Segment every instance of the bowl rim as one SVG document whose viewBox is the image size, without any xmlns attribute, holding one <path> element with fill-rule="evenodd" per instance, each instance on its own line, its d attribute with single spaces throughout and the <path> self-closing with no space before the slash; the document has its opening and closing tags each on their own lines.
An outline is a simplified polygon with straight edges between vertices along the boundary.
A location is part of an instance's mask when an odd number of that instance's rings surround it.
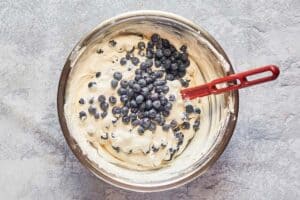
<svg viewBox="0 0 300 200">
<path fill-rule="evenodd" d="M 233 118 L 232 122 L 227 124 L 228 126 L 225 131 L 223 138 L 217 149 L 211 152 L 213 155 L 200 167 L 194 170 L 180 179 L 176 179 L 175 181 L 164 184 L 159 184 L 148 186 L 137 184 L 129 184 L 109 176 L 99 171 L 95 163 L 94 163 L 86 157 L 78 146 L 76 141 L 72 137 L 68 129 L 64 113 L 65 94 L 65 90 L 68 80 L 69 73 L 72 67 L 70 65 L 73 52 L 77 50 L 78 47 L 84 46 L 84 42 L 91 36 L 101 27 L 109 25 L 119 20 L 126 18 L 140 16 L 157 16 L 164 17 L 175 20 L 201 32 L 201 33 L 224 58 L 229 65 L 229 69 L 225 69 L 229 74 L 234 74 L 234 70 L 230 61 L 224 50 L 219 44 L 208 32 L 198 25 L 187 19 L 176 14 L 155 10 L 140 10 L 138 11 L 133 11 L 124 13 L 116 16 L 104 21 L 97 26 L 82 37 L 78 43 L 74 47 L 68 56 L 63 68 L 59 79 L 57 95 L 57 110 L 60 126 L 66 141 L 71 150 L 80 163 L 84 166 L 98 178 L 116 187 L 137 192 L 158 192 L 177 188 L 197 178 L 205 172 L 208 168 L 214 164 L 224 151 L 228 144 L 233 134 L 237 122 L 239 107 L 239 94 L 237 90 L 231 92 L 233 99 L 233 109 L 232 118 Z"/>
</svg>

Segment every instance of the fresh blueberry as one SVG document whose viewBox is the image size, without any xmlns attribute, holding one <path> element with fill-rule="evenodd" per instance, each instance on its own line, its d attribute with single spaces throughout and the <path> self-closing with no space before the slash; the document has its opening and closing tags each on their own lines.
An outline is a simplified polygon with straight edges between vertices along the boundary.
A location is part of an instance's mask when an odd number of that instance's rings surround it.
<svg viewBox="0 0 300 200">
<path fill-rule="evenodd" d="M 154 43 L 158 42 L 160 38 L 160 36 L 158 34 L 154 33 L 151 37 L 151 41 Z"/>
<path fill-rule="evenodd" d="M 151 131 L 155 131 L 156 129 L 156 124 L 152 122 L 151 121 L 149 128 L 147 128 Z"/>
<path fill-rule="evenodd" d="M 137 66 L 140 61 L 139 60 L 137 57 L 132 57 L 131 60 L 132 64 L 136 66 Z"/>
<path fill-rule="evenodd" d="M 177 127 L 178 124 L 176 120 L 172 120 L 170 123 L 171 128 L 173 128 L 173 129 Z"/>
<path fill-rule="evenodd" d="M 110 96 L 109 99 L 109 104 L 110 102 L 113 106 L 117 101 L 116 97 L 112 96 Z"/>
<path fill-rule="evenodd" d="M 159 114 L 157 114 L 154 119 L 154 121 L 155 121 L 160 125 L 162 126 L 165 122 L 165 119 Z"/>
<path fill-rule="evenodd" d="M 166 39 L 162 39 L 162 43 L 163 47 L 168 48 L 170 47 L 170 44 L 168 40 Z"/>
<path fill-rule="evenodd" d="M 175 76 L 171 74 L 167 74 L 166 77 L 167 80 L 172 81 L 176 78 L 173 77 Z"/>
<path fill-rule="evenodd" d="M 89 82 L 88 84 L 88 88 L 92 88 L 95 84 L 96 86 L 96 82 Z"/>
<path fill-rule="evenodd" d="M 170 102 L 166 102 L 168 103 L 164 106 L 164 109 L 170 111 L 172 108 L 172 104 Z"/>
<path fill-rule="evenodd" d="M 130 102 L 130 106 L 133 108 L 136 108 L 137 106 L 137 102 L 135 100 L 131 100 Z"/>
<path fill-rule="evenodd" d="M 108 111 L 107 110 L 109 106 L 109 104 L 105 102 L 101 102 L 100 104 L 100 108 L 104 111 Z"/>
<path fill-rule="evenodd" d="M 138 131 L 139 136 L 140 135 L 143 135 L 144 133 L 144 128 L 141 126 L 139 126 L 137 131 Z"/>
<path fill-rule="evenodd" d="M 149 84 L 153 82 L 153 79 L 150 77 L 146 77 L 146 83 Z"/>
<path fill-rule="evenodd" d="M 146 102 L 146 109 L 151 109 L 152 107 L 152 102 L 149 98 Z"/>
<path fill-rule="evenodd" d="M 142 70 L 146 70 L 148 67 L 148 66 L 146 62 L 142 62 L 140 65 L 140 69 Z"/>
<path fill-rule="evenodd" d="M 142 42 L 138 42 L 138 49 L 142 50 L 145 49 L 145 43 L 141 41 Z"/>
<path fill-rule="evenodd" d="M 186 70 L 186 66 L 182 63 L 180 64 L 179 64 L 178 68 L 178 72 L 185 72 Z"/>
<path fill-rule="evenodd" d="M 144 113 L 146 106 L 145 102 L 144 102 L 139 105 L 139 109 L 142 113 L 143 111 Z M 145 113 L 144 114 L 145 116 Z"/>
<path fill-rule="evenodd" d="M 132 56 L 131 57 L 131 53 L 127 52 L 125 56 L 126 59 L 129 60 L 130 60 Z"/>
<path fill-rule="evenodd" d="M 185 76 L 186 72 L 187 71 L 179 71 L 177 74 L 178 77 L 181 78 Z M 188 82 L 186 87 L 188 87 L 189 80 Z"/>
<path fill-rule="evenodd" d="M 178 126 L 174 128 L 172 128 L 173 132 L 175 132 L 175 133 L 179 131 L 180 129 L 180 127 Z"/>
<path fill-rule="evenodd" d="M 100 117 L 99 113 L 98 112 L 94 114 L 94 118 L 97 119 L 101 118 Z"/>
<path fill-rule="evenodd" d="M 132 88 L 133 88 L 133 86 L 136 82 L 133 80 L 129 80 L 128 83 L 129 87 Z"/>
<path fill-rule="evenodd" d="M 99 95 L 98 97 L 98 101 L 101 103 L 106 101 L 106 97 L 103 95 Z"/>
<path fill-rule="evenodd" d="M 124 57 L 123 56 L 120 60 L 120 64 L 122 65 L 126 65 L 127 61 L 128 60 Z"/>
<path fill-rule="evenodd" d="M 172 53 L 176 51 L 176 47 L 175 49 L 174 45 L 170 44 L 170 48 L 168 49 L 170 49 Z"/>
<path fill-rule="evenodd" d="M 166 69 L 169 69 L 171 66 L 171 61 L 168 59 L 167 59 L 162 62 L 162 66 Z"/>
<path fill-rule="evenodd" d="M 190 104 L 189 104 L 185 106 L 186 113 L 188 113 L 189 114 L 194 112 L 194 107 Z"/>
<path fill-rule="evenodd" d="M 189 82 L 191 81 L 187 80 L 181 78 L 180 81 L 181 85 L 184 87 L 188 87 L 189 86 Z"/>
<path fill-rule="evenodd" d="M 157 100 L 153 102 L 153 107 L 157 109 L 159 109 L 161 105 L 161 102 L 158 100 Z"/>
<path fill-rule="evenodd" d="M 153 119 L 154 118 L 155 118 L 157 114 L 156 110 L 152 109 L 149 111 L 149 112 L 148 116 Z"/>
<path fill-rule="evenodd" d="M 166 94 L 167 93 L 169 92 L 169 87 L 166 85 L 161 87 L 164 87 L 162 88 L 162 92 Z"/>
<path fill-rule="evenodd" d="M 187 121 L 186 121 L 182 123 L 181 126 L 182 129 L 190 129 L 190 123 Z"/>
<path fill-rule="evenodd" d="M 182 45 L 180 48 L 180 51 L 185 52 L 187 51 L 187 46 L 186 45 Z"/>
<path fill-rule="evenodd" d="M 156 49 L 162 49 L 163 48 L 162 41 L 160 38 L 156 43 L 155 46 L 156 44 Z"/>
<path fill-rule="evenodd" d="M 154 64 L 155 64 L 155 68 L 156 66 L 157 68 L 161 66 L 161 62 L 158 60 L 156 60 Z"/>
<path fill-rule="evenodd" d="M 153 66 L 153 62 L 152 59 L 146 59 L 145 64 L 146 62 L 147 68 L 149 68 Z"/>
<path fill-rule="evenodd" d="M 199 129 L 200 124 L 200 120 L 198 117 L 194 122 L 193 126 L 193 130 L 196 131 Z"/>
<path fill-rule="evenodd" d="M 111 82 L 111 86 L 112 88 L 116 88 L 118 85 L 118 81 L 116 79 L 112 79 Z"/>
<path fill-rule="evenodd" d="M 155 54 L 157 58 L 162 58 L 164 55 L 162 50 L 160 49 L 158 49 Z"/>
<path fill-rule="evenodd" d="M 101 113 L 101 118 L 105 118 L 107 115 L 108 114 L 107 111 L 105 111 Z"/>
<path fill-rule="evenodd" d="M 127 95 L 123 95 L 120 97 L 120 101 L 125 104 L 126 103 L 127 103 L 129 99 Z"/>
<path fill-rule="evenodd" d="M 127 94 L 130 99 L 134 94 L 134 93 L 133 89 L 129 88 L 127 88 Z"/>
<path fill-rule="evenodd" d="M 136 69 L 135 72 L 136 75 L 139 74 L 141 75 L 142 74 L 142 70 L 140 69 Z"/>
<path fill-rule="evenodd" d="M 117 106 L 116 106 L 112 108 L 112 113 L 113 115 L 117 115 L 121 114 L 121 108 Z"/>
<path fill-rule="evenodd" d="M 156 77 L 154 78 L 162 78 L 164 74 L 164 72 L 162 71 L 156 71 L 152 74 Z"/>
<path fill-rule="evenodd" d="M 162 113 L 162 114 L 164 117 L 168 117 L 170 115 L 170 111 L 166 110 L 165 109 Z"/>
<path fill-rule="evenodd" d="M 175 95 L 171 94 L 170 96 L 169 94 L 169 101 L 175 101 L 176 99 Z"/>
<path fill-rule="evenodd" d="M 181 56 L 181 60 L 183 61 L 187 61 L 188 59 L 188 55 L 186 53 L 182 53 Z"/>
<path fill-rule="evenodd" d="M 136 100 L 137 104 L 141 104 L 144 100 L 144 97 L 142 95 L 138 95 L 135 100 Z"/>
<path fill-rule="evenodd" d="M 139 84 L 134 84 L 133 87 L 134 92 L 140 92 L 141 88 Z"/>
<path fill-rule="evenodd" d="M 166 81 L 161 79 L 162 80 L 157 80 L 152 84 L 155 86 L 161 86 L 166 84 Z"/>
<path fill-rule="evenodd" d="M 127 94 L 127 90 L 124 88 L 119 88 L 117 91 L 118 94 L 121 95 L 126 95 Z"/>
<path fill-rule="evenodd" d="M 137 114 L 138 118 L 141 119 L 145 117 L 145 115 L 144 111 L 138 111 Z"/>
<path fill-rule="evenodd" d="M 122 115 L 127 116 L 129 111 L 128 107 L 124 106 L 125 107 L 122 107 L 121 111 Z"/>
<path fill-rule="evenodd" d="M 159 98 L 159 94 L 157 93 L 153 93 L 150 95 L 150 99 L 153 101 L 160 99 Z"/>
<path fill-rule="evenodd" d="M 194 112 L 198 114 L 202 113 L 201 112 L 200 107 L 199 109 L 198 107 L 194 109 Z"/>
<path fill-rule="evenodd" d="M 171 66 L 172 71 L 173 70 L 177 70 L 178 68 L 178 64 L 176 63 L 172 63 Z"/>
<path fill-rule="evenodd" d="M 137 117 L 136 113 L 131 112 L 129 115 L 131 120 L 133 121 L 137 119 Z"/>
<path fill-rule="evenodd" d="M 101 72 L 96 72 L 95 76 L 97 77 L 95 78 L 99 78 L 101 76 Z"/>
<path fill-rule="evenodd" d="M 89 104 L 93 104 L 94 102 L 94 98 L 92 98 L 89 100 Z"/>
<path fill-rule="evenodd" d="M 152 49 L 154 46 L 153 42 L 151 41 L 150 40 L 147 44 L 147 48 L 150 49 Z"/>
<path fill-rule="evenodd" d="M 175 57 L 171 55 L 169 58 L 173 64 L 174 63 L 175 63 L 176 58 Z"/>
<path fill-rule="evenodd" d="M 152 91 L 154 87 L 153 84 L 148 84 L 147 88 L 148 88 L 149 91 Z"/>
<path fill-rule="evenodd" d="M 163 86 L 156 86 L 155 88 L 155 92 L 159 93 L 163 92 Z"/>
<path fill-rule="evenodd" d="M 168 103 L 168 99 L 163 95 L 161 95 L 160 98 L 160 103 L 164 106 Z"/>
<path fill-rule="evenodd" d="M 122 74 L 119 72 L 114 72 L 113 76 L 114 78 L 115 79 L 119 81 L 122 79 Z"/>
<path fill-rule="evenodd" d="M 169 57 L 171 54 L 171 50 L 169 49 L 164 49 L 163 51 L 163 55 L 167 57 Z"/>
<path fill-rule="evenodd" d="M 141 74 L 137 74 L 136 76 L 135 74 L 135 81 L 138 81 L 143 78 Z"/>
<path fill-rule="evenodd" d="M 153 53 L 151 51 L 147 50 L 146 52 L 146 56 L 148 59 L 152 59 L 153 57 Z"/>
<path fill-rule="evenodd" d="M 96 113 L 97 109 L 93 106 L 89 106 L 88 110 L 89 114 L 94 115 Z"/>
<path fill-rule="evenodd" d="M 143 118 L 142 120 L 142 124 L 141 124 L 144 129 L 148 129 L 149 128 L 151 124 L 151 120 L 148 118 Z"/>
<path fill-rule="evenodd" d="M 130 121 L 130 117 L 128 116 L 123 116 L 122 118 L 122 122 L 126 124 L 128 124 Z"/>
<path fill-rule="evenodd" d="M 145 97 L 147 97 L 149 93 L 149 91 L 148 87 L 143 87 L 145 88 L 142 88 L 141 94 Z"/>
<path fill-rule="evenodd" d="M 136 107 L 132 108 L 131 109 L 131 113 L 137 113 L 138 112 L 138 108 Z"/>
<path fill-rule="evenodd" d="M 83 98 L 80 98 L 79 103 L 80 104 L 84 104 L 85 102 Z"/>
<path fill-rule="evenodd" d="M 86 112 L 82 111 L 79 112 L 79 117 L 81 120 L 85 120 L 87 116 Z"/>
<path fill-rule="evenodd" d="M 187 60 L 184 62 L 182 63 L 184 64 L 186 68 L 190 65 L 190 61 L 188 60 Z"/>
<path fill-rule="evenodd" d="M 131 124 L 133 125 L 131 126 L 137 126 L 141 125 L 141 121 L 137 119 L 136 119 L 134 120 L 133 120 Z"/>
<path fill-rule="evenodd" d="M 126 80 L 121 80 L 120 83 L 121 87 L 126 88 L 128 87 L 128 81 Z"/>
<path fill-rule="evenodd" d="M 147 84 L 145 79 L 140 79 L 139 78 L 138 83 L 141 87 L 145 87 L 146 85 Z"/>
<path fill-rule="evenodd" d="M 162 127 L 163 131 L 168 131 L 170 129 L 170 125 L 168 124 L 164 124 Z"/>
<path fill-rule="evenodd" d="M 179 59 L 180 57 L 180 53 L 177 51 L 176 51 L 172 53 L 172 55 L 175 59 Z"/>
</svg>

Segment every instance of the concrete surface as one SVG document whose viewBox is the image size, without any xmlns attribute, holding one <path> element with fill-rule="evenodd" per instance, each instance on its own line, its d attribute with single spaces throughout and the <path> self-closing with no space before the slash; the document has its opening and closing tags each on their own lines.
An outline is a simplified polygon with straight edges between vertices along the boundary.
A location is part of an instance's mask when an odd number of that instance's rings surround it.
<svg viewBox="0 0 300 200">
<path fill-rule="evenodd" d="M 133 200 L 144 199 L 149 200 L 182 199 L 300 199 L 300 83 L 300 0 L 264 1 L 260 0 L 252 1 L 229 0 L 201 1 L 165 1 L 161 0 L 141 1 L 69 1 L 0 0 L 0 163 L 0 199 L 82 199 Z M 215 165 L 204 175 L 191 183 L 172 191 L 150 194 L 135 193 L 117 189 L 97 179 L 82 166 L 71 153 L 61 133 L 56 114 L 56 95 L 59 76 L 66 57 L 80 37 L 103 20 L 122 12 L 140 9 L 157 9 L 173 12 L 195 21 L 209 31 L 220 43 L 228 54 L 238 72 L 253 67 L 271 63 L 278 64 L 282 70 L 278 81 L 244 90 L 240 92 L 240 112 L 236 131 L 226 151 Z"/>
</svg>

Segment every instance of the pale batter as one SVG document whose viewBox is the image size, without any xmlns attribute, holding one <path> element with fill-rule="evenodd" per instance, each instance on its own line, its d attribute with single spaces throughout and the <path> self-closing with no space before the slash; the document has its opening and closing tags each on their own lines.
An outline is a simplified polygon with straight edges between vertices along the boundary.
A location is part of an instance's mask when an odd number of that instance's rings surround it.
<svg viewBox="0 0 300 200">
<path fill-rule="evenodd" d="M 129 61 L 124 65 L 120 65 L 121 58 L 125 56 L 126 52 L 130 51 L 138 58 L 140 62 L 145 61 L 145 51 L 139 51 L 137 44 L 142 41 L 147 43 L 149 38 L 133 35 L 121 35 L 113 38 L 109 41 L 102 42 L 94 45 L 86 49 L 77 62 L 70 73 L 66 93 L 65 114 L 70 132 L 74 132 L 82 134 L 87 141 L 98 151 L 99 156 L 103 157 L 110 162 L 130 169 L 141 170 L 148 170 L 160 168 L 169 165 L 186 147 L 197 131 L 192 127 L 196 120 L 199 122 L 203 115 L 198 112 L 194 112 L 188 115 L 191 128 L 179 130 L 184 136 L 181 145 L 178 145 L 178 140 L 171 129 L 167 131 L 163 130 L 161 126 L 157 126 L 155 131 L 146 130 L 142 135 L 138 133 L 138 128 L 134 127 L 130 124 L 124 124 L 121 120 L 117 120 L 112 111 L 113 105 L 109 105 L 106 116 L 102 117 L 101 109 L 97 99 L 99 95 L 105 95 L 107 101 L 109 96 L 113 96 L 117 98 L 117 102 L 114 106 L 122 106 L 117 93 L 117 89 L 112 88 L 111 81 L 114 73 L 119 71 L 122 75 L 122 80 L 128 80 L 133 78 L 135 69 L 139 68 Z M 178 126 L 187 120 L 185 114 L 187 104 L 191 104 L 195 108 L 202 110 L 201 103 L 196 100 L 188 102 L 184 102 L 181 97 L 179 92 L 183 87 L 179 80 L 167 81 L 169 87 L 169 91 L 166 96 L 174 95 L 176 99 L 173 103 L 169 116 L 165 118 L 168 125 L 172 120 L 178 121 Z M 193 56 L 189 56 L 190 64 L 184 79 L 190 80 L 189 87 L 201 84 L 200 72 L 193 59 Z M 95 117 L 90 115 L 88 110 L 91 106 L 98 110 L 100 116 Z M 178 50 L 183 43 L 176 41 L 169 40 Z M 79 115 L 81 111 L 85 111 L 85 115 Z M 158 70 L 153 66 L 153 70 Z M 136 49 L 132 51 L 133 46 Z"/>
</svg>

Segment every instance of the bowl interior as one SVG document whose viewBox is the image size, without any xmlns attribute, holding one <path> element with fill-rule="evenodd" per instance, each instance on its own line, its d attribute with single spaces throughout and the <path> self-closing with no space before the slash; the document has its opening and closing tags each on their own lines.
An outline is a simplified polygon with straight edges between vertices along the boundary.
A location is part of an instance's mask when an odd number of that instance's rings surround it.
<svg viewBox="0 0 300 200">
<path fill-rule="evenodd" d="M 68 77 L 73 67 L 76 67 L 76 63 L 84 54 L 86 50 L 93 47 L 95 43 L 108 41 L 116 35 L 123 34 L 138 34 L 147 37 L 154 33 L 158 33 L 165 38 L 170 38 L 171 42 L 176 41 L 181 44 L 183 40 L 187 44 L 190 56 L 197 64 L 199 72 L 199 79 L 204 83 L 214 79 L 220 77 L 233 73 L 231 65 L 222 49 L 208 33 L 199 27 L 184 19 L 167 13 L 147 12 L 139 12 L 120 16 L 112 19 L 101 24 L 78 43 L 68 58 L 63 70 L 59 86 L 58 97 L 58 110 L 60 122 L 63 132 L 70 147 L 79 160 L 90 170 L 100 178 L 117 186 L 128 189 L 139 191 L 151 191 L 162 190 L 176 187 L 191 180 L 199 175 L 218 158 L 225 148 L 231 136 L 235 126 L 238 109 L 238 92 L 233 92 L 205 97 L 200 100 L 203 105 L 201 123 L 200 129 L 180 156 L 175 159 L 170 166 L 158 170 L 144 171 L 136 171 L 127 169 L 110 163 L 100 156 L 85 155 L 85 149 L 84 138 L 74 138 L 71 131 L 68 128 L 64 115 L 64 105 L 65 91 L 68 85 Z M 94 155 L 97 155 L 96 149 Z"/>
</svg>

